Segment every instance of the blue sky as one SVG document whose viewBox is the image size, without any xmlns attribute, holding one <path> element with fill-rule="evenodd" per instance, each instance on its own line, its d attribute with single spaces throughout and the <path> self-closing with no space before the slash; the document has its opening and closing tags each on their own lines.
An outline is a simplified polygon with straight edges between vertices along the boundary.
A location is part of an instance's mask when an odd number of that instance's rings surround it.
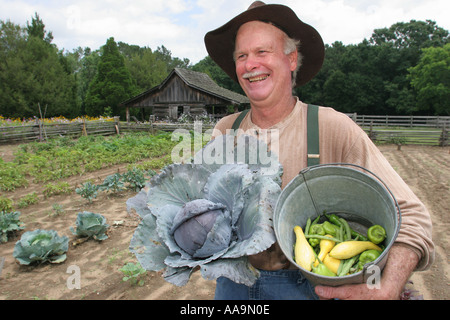
<svg viewBox="0 0 450 320">
<path fill-rule="evenodd" d="M 162 44 L 171 51 L 174 57 L 187 58 L 194 64 L 207 55 L 203 41 L 205 33 L 218 27 L 246 9 L 253 1 L 231 0 L 139 0 L 131 1 L 107 0 L 79 0 L 75 1 L 53 0 L 0 0 L 0 20 L 10 20 L 17 24 L 24 25 L 37 12 L 46 25 L 46 29 L 53 32 L 53 42 L 60 49 L 71 51 L 78 46 L 89 47 L 94 50 L 105 44 L 107 39 L 112 36 L 115 40 L 155 49 Z M 419 20 L 431 19 L 437 22 L 438 26 L 450 30 L 450 1 L 446 0 L 311 0 L 307 1 L 293 0 L 266 1 L 290 6 L 303 21 L 315 27 L 323 37 L 325 43 L 331 44 L 335 41 L 341 41 L 345 44 L 356 44 L 369 37 L 374 29 L 388 27 L 397 22 L 407 22 L 412 19 Z"/>
</svg>

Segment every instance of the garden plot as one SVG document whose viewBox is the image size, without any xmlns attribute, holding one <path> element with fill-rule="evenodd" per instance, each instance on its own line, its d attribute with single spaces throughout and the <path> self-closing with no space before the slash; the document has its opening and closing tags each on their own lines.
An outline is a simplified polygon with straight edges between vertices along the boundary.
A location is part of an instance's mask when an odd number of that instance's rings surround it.
<svg viewBox="0 0 450 320">
<path fill-rule="evenodd" d="M 97 185 L 102 184 L 109 175 L 128 172 L 130 163 L 112 164 L 102 168 L 53 181 L 41 182 L 28 178 L 28 186 L 18 187 L 12 191 L 1 191 L 1 195 L 11 199 L 16 203 L 25 196 L 34 192 L 38 195 L 38 202 L 19 209 L 25 228 L 11 237 L 7 243 L 0 244 L 0 260 L 5 257 L 0 276 L 0 299 L 84 299 L 88 300 L 99 299 L 213 299 L 215 282 L 202 279 L 199 273 L 195 273 L 187 285 L 183 287 L 177 287 L 164 281 L 160 273 L 154 272 L 145 272 L 134 285 L 130 280 L 123 281 L 124 273 L 119 270 L 129 263 L 136 264 L 137 260 L 129 251 L 128 246 L 138 222 L 136 218 L 127 214 L 125 201 L 137 193 L 129 188 L 119 192 L 101 191 L 91 202 L 74 191 L 88 180 Z M 448 211 L 450 180 L 450 159 L 449 148 L 404 146 L 400 152 L 395 145 L 379 147 L 393 166 L 429 208 L 434 224 L 433 235 L 436 247 L 436 261 L 429 271 L 415 273 L 413 277 L 414 287 L 427 299 L 449 299 L 448 280 Z M 60 264 L 44 264 L 36 266 L 21 266 L 13 257 L 14 244 L 24 232 L 36 229 L 53 229 L 69 238 L 69 247 L 66 260 Z M 92 239 L 76 244 L 78 237 L 72 234 L 69 227 L 74 227 L 78 212 L 89 211 L 103 215 L 110 226 L 107 233 L 108 238 L 102 241 Z M 45 198 L 43 194 L 47 183 L 66 182 L 73 191 L 68 194 L 55 194 Z M 4 161 L 12 161 L 19 146 L 0 146 L 0 155 Z M 73 266 L 79 267 L 80 277 L 80 290 L 75 287 Z M 152 158 L 143 158 L 136 160 L 136 164 L 142 164 Z M 55 203 L 61 206 L 62 211 L 57 213 L 54 207 Z"/>
</svg>

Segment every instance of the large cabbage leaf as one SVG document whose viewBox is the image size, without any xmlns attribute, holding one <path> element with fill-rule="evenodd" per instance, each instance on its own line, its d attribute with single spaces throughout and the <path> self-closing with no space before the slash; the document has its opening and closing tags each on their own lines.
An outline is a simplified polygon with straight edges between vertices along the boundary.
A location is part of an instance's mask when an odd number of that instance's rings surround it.
<svg viewBox="0 0 450 320">
<path fill-rule="evenodd" d="M 163 169 L 159 175 L 153 177 L 146 191 L 142 191 L 127 201 L 127 207 L 130 212 L 134 209 L 142 219 L 130 243 L 130 248 L 144 268 L 155 271 L 164 270 L 164 279 L 176 285 L 186 285 L 194 269 L 200 268 L 202 276 L 211 280 L 224 275 L 238 283 L 253 284 L 259 273 L 247 262 L 247 256 L 256 254 L 269 248 L 276 241 L 272 224 L 272 213 L 280 191 L 282 168 L 278 161 L 266 164 L 238 162 L 239 159 L 252 160 L 248 153 L 257 150 L 267 150 L 267 146 L 253 138 L 245 138 L 244 156 L 238 155 L 237 148 L 226 135 L 214 140 L 195 156 L 193 163 L 183 164 L 173 164 Z M 204 232 L 205 225 L 196 227 L 196 223 L 209 225 Z M 231 152 L 225 148 L 230 146 L 234 148 Z M 193 245 L 184 243 L 192 239 Z M 217 161 L 211 161 L 212 155 Z"/>
</svg>

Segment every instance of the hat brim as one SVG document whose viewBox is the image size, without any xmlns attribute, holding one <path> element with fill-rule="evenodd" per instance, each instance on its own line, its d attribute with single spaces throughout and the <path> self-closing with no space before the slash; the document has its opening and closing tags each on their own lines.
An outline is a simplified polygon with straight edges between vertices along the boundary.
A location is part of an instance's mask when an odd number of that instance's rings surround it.
<svg viewBox="0 0 450 320">
<path fill-rule="evenodd" d="M 300 41 L 301 43 L 299 50 L 303 57 L 302 64 L 297 74 L 296 86 L 300 86 L 305 84 L 311 80 L 320 70 L 324 60 L 325 50 L 323 41 L 319 33 L 311 26 L 302 22 L 292 10 L 288 6 L 272 4 L 274 5 L 263 5 L 246 11 L 237 16 L 221 27 L 207 33 L 204 39 L 207 51 L 210 56 L 234 81 L 238 82 L 235 67 L 235 63 L 233 58 L 235 38 L 240 26 L 251 21 L 262 21 L 271 22 L 281 29 L 290 37 Z"/>
</svg>

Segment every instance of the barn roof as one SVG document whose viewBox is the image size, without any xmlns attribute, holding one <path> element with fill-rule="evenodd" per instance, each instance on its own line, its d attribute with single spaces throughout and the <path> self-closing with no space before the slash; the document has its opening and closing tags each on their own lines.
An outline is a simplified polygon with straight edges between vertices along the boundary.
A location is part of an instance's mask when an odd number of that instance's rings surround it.
<svg viewBox="0 0 450 320">
<path fill-rule="evenodd" d="M 121 103 L 122 106 L 132 106 L 160 91 L 166 86 L 172 77 L 177 76 L 189 87 L 193 89 L 198 90 L 206 94 L 214 97 L 233 105 L 249 103 L 249 99 L 245 96 L 224 88 L 215 83 L 207 74 L 186 69 L 180 68 L 175 68 L 161 84 L 146 91 L 128 100 Z"/>
</svg>

